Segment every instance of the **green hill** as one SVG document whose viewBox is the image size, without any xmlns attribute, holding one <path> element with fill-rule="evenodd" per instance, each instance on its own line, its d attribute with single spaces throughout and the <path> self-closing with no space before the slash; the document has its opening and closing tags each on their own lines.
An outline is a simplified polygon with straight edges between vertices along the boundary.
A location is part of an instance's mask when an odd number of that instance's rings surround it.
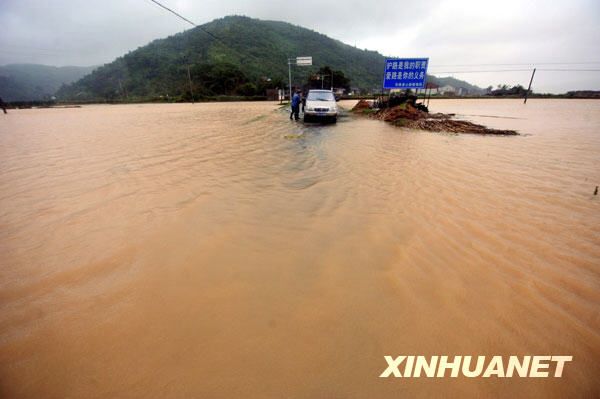
<svg viewBox="0 0 600 399">
<path fill-rule="evenodd" d="M 374 51 L 362 50 L 330 38 L 320 33 L 284 22 L 266 21 L 240 16 L 228 16 L 163 39 L 156 40 L 125 55 L 99 68 L 74 84 L 62 88 L 57 94 L 62 100 L 85 100 L 114 99 L 126 97 L 130 99 L 145 99 L 168 95 L 172 97 L 190 95 L 187 68 L 189 64 L 195 95 L 239 94 L 243 95 L 262 94 L 265 88 L 287 86 L 288 76 L 287 58 L 298 56 L 312 56 L 314 65 L 310 67 L 293 67 L 293 84 L 304 83 L 309 74 L 326 65 L 344 72 L 351 80 L 351 85 L 369 90 L 377 90 L 381 84 L 384 56 Z"/>
<path fill-rule="evenodd" d="M 27 101 L 48 100 L 64 84 L 75 82 L 91 72 L 96 67 L 78 67 L 74 66 L 58 67 L 34 64 L 9 64 L 11 65 L 0 66 L 0 96 L 6 101 Z"/>
</svg>

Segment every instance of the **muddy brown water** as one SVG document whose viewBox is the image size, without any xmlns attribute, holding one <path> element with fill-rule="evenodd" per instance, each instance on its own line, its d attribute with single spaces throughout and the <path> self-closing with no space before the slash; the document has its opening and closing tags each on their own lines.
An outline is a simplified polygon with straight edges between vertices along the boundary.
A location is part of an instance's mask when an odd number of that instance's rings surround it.
<svg viewBox="0 0 600 399">
<path fill-rule="evenodd" d="M 440 100 L 430 103 L 433 112 L 456 112 L 460 118 L 522 133 L 519 137 L 492 137 L 411 131 L 361 117 L 343 116 L 336 125 L 319 126 L 290 122 L 286 113 L 271 103 L 87 106 L 77 109 L 38 109 L 11 111 L 0 119 L 0 387 L 2 398 L 204 397 L 209 398 L 363 398 L 455 396 L 600 397 L 600 197 L 592 194 L 600 181 L 600 101 L 530 100 L 525 107 L 519 100 Z M 561 378 L 379 379 L 386 365 L 383 355 L 573 355 Z"/>
</svg>

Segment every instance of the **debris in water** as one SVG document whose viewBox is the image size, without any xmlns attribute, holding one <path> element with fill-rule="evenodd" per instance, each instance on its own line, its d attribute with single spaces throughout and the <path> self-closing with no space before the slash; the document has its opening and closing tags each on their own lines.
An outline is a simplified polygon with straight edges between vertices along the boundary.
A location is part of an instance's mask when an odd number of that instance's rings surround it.
<svg viewBox="0 0 600 399">
<path fill-rule="evenodd" d="M 453 120 L 454 114 L 444 114 L 440 113 L 430 114 L 419 109 L 408 102 L 388 108 L 377 109 L 372 107 L 372 103 L 365 100 L 360 100 L 352 110 L 352 112 L 365 115 L 391 123 L 395 125 L 408 128 L 426 130 L 436 132 L 465 133 L 476 134 L 503 135 L 519 135 L 515 130 L 504 130 L 488 128 L 484 126 L 467 121 Z"/>
</svg>

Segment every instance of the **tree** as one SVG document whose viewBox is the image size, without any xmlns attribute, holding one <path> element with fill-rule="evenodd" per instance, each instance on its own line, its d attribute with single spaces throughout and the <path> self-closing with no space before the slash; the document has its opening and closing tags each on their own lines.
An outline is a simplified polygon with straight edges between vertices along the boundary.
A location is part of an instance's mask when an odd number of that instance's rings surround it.
<svg viewBox="0 0 600 399">
<path fill-rule="evenodd" d="M 490 95 L 495 96 L 516 96 L 520 97 L 524 96 L 527 90 L 521 85 L 516 85 L 511 87 L 505 84 L 501 85 L 498 85 L 498 89 L 487 93 Z"/>
<path fill-rule="evenodd" d="M 332 82 L 331 80 L 333 75 L 333 88 L 343 88 L 346 90 L 350 90 L 350 79 L 346 77 L 342 71 L 338 70 L 333 70 L 328 66 L 321 67 L 315 74 L 308 75 L 308 77 L 306 86 L 310 89 L 317 89 L 326 88 L 328 89 L 332 87 Z"/>
<path fill-rule="evenodd" d="M 236 89 L 237 93 L 243 96 L 253 96 L 257 95 L 257 88 L 255 84 L 247 82 L 243 84 Z"/>
<path fill-rule="evenodd" d="M 192 79 L 194 86 L 194 91 L 206 95 L 231 95 L 235 94 L 239 87 L 240 87 L 248 82 L 246 75 L 238 68 L 234 65 L 227 63 L 204 63 L 191 68 Z M 250 90 L 247 86 L 245 90 Z"/>
</svg>

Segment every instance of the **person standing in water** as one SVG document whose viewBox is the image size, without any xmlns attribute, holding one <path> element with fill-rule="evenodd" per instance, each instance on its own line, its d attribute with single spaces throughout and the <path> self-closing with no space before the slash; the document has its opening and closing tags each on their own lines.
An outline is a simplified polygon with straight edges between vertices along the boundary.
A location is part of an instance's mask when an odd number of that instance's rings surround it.
<svg viewBox="0 0 600 399">
<path fill-rule="evenodd" d="M 290 119 L 291 121 L 293 116 L 297 122 L 298 119 L 299 121 L 299 109 L 301 100 L 300 98 L 299 91 L 296 91 L 293 96 L 291 102 L 291 108 Z"/>
<path fill-rule="evenodd" d="M 1 107 L 5 115 L 6 113 L 7 115 L 6 105 L 0 96 L 0 109 Z"/>
</svg>

